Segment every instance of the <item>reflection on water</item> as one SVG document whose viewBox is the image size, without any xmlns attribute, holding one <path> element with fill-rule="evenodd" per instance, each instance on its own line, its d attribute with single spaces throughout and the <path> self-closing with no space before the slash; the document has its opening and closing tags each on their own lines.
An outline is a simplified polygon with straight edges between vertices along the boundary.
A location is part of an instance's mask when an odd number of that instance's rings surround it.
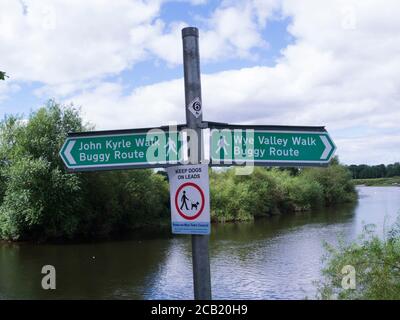
<svg viewBox="0 0 400 320">
<path fill-rule="evenodd" d="M 221 299 L 301 299 L 305 297 L 313 298 L 315 294 L 314 282 L 320 278 L 321 260 L 323 252 L 322 241 L 335 242 L 339 233 L 346 239 L 354 239 L 366 223 L 376 223 L 380 233 L 393 222 L 400 208 L 400 188 L 392 187 L 359 187 L 359 203 L 355 206 L 350 206 L 333 209 L 325 209 L 318 212 L 277 216 L 252 223 L 224 224 L 213 225 L 210 246 L 213 297 Z M 168 230 L 152 230 L 135 235 L 128 240 L 98 243 L 55 245 L 10 244 L 4 243 L 0 244 L 0 298 L 6 299 L 21 298 L 54 298 L 66 299 L 70 298 L 131 299 L 193 299 L 190 236 L 171 237 Z M 55 265 L 57 272 L 57 289 L 52 291 L 41 290 L 41 267 L 46 264 Z"/>
</svg>

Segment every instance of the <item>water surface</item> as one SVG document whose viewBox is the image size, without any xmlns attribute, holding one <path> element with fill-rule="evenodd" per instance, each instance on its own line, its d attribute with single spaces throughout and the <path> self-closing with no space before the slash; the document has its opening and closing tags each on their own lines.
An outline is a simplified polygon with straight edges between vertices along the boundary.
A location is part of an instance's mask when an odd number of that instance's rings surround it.
<svg viewBox="0 0 400 320">
<path fill-rule="evenodd" d="M 284 215 L 247 223 L 213 225 L 210 243 L 210 251 L 213 299 L 295 299 L 312 298 L 316 295 L 314 282 L 320 279 L 321 258 L 324 253 L 323 241 L 335 243 L 339 234 L 348 241 L 356 238 L 365 224 L 373 223 L 377 225 L 377 233 L 382 234 L 395 220 L 400 209 L 400 187 L 358 187 L 359 201 L 357 205 L 323 210 L 318 212 Z M 16 244 L 0 243 L 0 299 L 6 299 L 193 299 L 190 236 L 173 236 L 166 230 L 139 232 L 128 240 L 78 244 Z M 42 265 L 53 264 L 57 272 L 57 290 L 46 290 L 41 289 Z"/>
</svg>

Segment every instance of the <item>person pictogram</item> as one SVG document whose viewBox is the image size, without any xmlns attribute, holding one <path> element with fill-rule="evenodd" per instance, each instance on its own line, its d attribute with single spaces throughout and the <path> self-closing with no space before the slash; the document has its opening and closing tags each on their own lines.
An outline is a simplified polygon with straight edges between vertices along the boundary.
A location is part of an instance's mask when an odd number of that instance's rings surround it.
<svg viewBox="0 0 400 320">
<path fill-rule="evenodd" d="M 168 140 L 168 141 L 165 147 L 166 149 L 167 154 L 168 154 L 172 151 L 173 152 L 177 155 L 177 150 L 175 141 L 169 137 Z"/>
<path fill-rule="evenodd" d="M 225 150 L 224 151 L 224 153 L 228 153 L 227 152 L 226 146 L 229 146 L 228 142 L 226 140 L 225 136 L 220 136 L 220 137 L 217 143 L 218 147 L 216 150 L 216 153 L 220 152 L 221 149 Z"/>
<path fill-rule="evenodd" d="M 205 197 L 204 192 L 200 186 L 195 183 L 191 182 L 185 182 L 179 186 L 175 193 L 174 200 L 176 211 L 183 219 L 187 220 L 192 221 L 196 219 L 203 213 L 205 205 Z"/>
<path fill-rule="evenodd" d="M 181 198 L 181 204 L 180 209 L 182 210 L 184 206 L 187 209 L 185 210 L 189 210 L 189 208 L 187 204 L 187 201 L 189 201 L 189 199 L 186 195 L 186 191 L 183 191 L 183 194 Z"/>
</svg>

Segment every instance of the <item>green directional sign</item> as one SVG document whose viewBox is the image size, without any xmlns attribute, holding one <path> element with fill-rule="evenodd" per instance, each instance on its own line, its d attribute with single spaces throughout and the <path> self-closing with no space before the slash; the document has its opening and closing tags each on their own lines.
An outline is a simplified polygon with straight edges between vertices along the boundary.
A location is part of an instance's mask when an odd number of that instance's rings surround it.
<svg viewBox="0 0 400 320">
<path fill-rule="evenodd" d="M 321 165 L 328 164 L 334 153 L 336 148 L 332 140 L 326 131 L 292 131 L 247 129 L 212 129 L 211 134 L 210 151 L 211 161 L 213 165 L 223 164 L 224 165 L 252 162 L 256 165 L 302 166 Z"/>
<path fill-rule="evenodd" d="M 139 168 L 162 167 L 171 164 L 176 164 L 182 162 L 182 140 L 179 132 L 164 131 L 158 129 L 141 132 L 129 133 L 123 133 L 113 132 L 106 134 L 99 133 L 86 135 L 73 135 L 67 138 L 60 151 L 60 156 L 69 170 L 74 171 L 84 171 L 114 169 L 129 168 Z"/>
</svg>

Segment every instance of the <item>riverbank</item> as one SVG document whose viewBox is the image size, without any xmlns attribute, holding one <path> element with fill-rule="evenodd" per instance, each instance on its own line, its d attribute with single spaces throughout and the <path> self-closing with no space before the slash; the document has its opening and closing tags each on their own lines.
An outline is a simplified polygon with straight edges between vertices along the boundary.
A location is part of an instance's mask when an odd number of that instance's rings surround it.
<svg viewBox="0 0 400 320">
<path fill-rule="evenodd" d="M 375 186 L 399 186 L 400 188 L 400 176 L 394 176 L 396 177 L 381 178 L 361 179 L 354 179 L 352 180 L 355 186 L 356 185 Z"/>
<path fill-rule="evenodd" d="M 213 221 L 248 221 L 256 218 L 310 210 L 323 207 L 333 207 L 337 205 L 357 201 L 357 195 L 349 173 L 347 169 L 334 161 L 328 168 L 316 168 L 297 170 L 289 170 L 271 169 L 256 167 L 251 175 L 237 175 L 234 168 L 221 172 L 210 171 L 211 205 L 211 216 Z"/>
</svg>

